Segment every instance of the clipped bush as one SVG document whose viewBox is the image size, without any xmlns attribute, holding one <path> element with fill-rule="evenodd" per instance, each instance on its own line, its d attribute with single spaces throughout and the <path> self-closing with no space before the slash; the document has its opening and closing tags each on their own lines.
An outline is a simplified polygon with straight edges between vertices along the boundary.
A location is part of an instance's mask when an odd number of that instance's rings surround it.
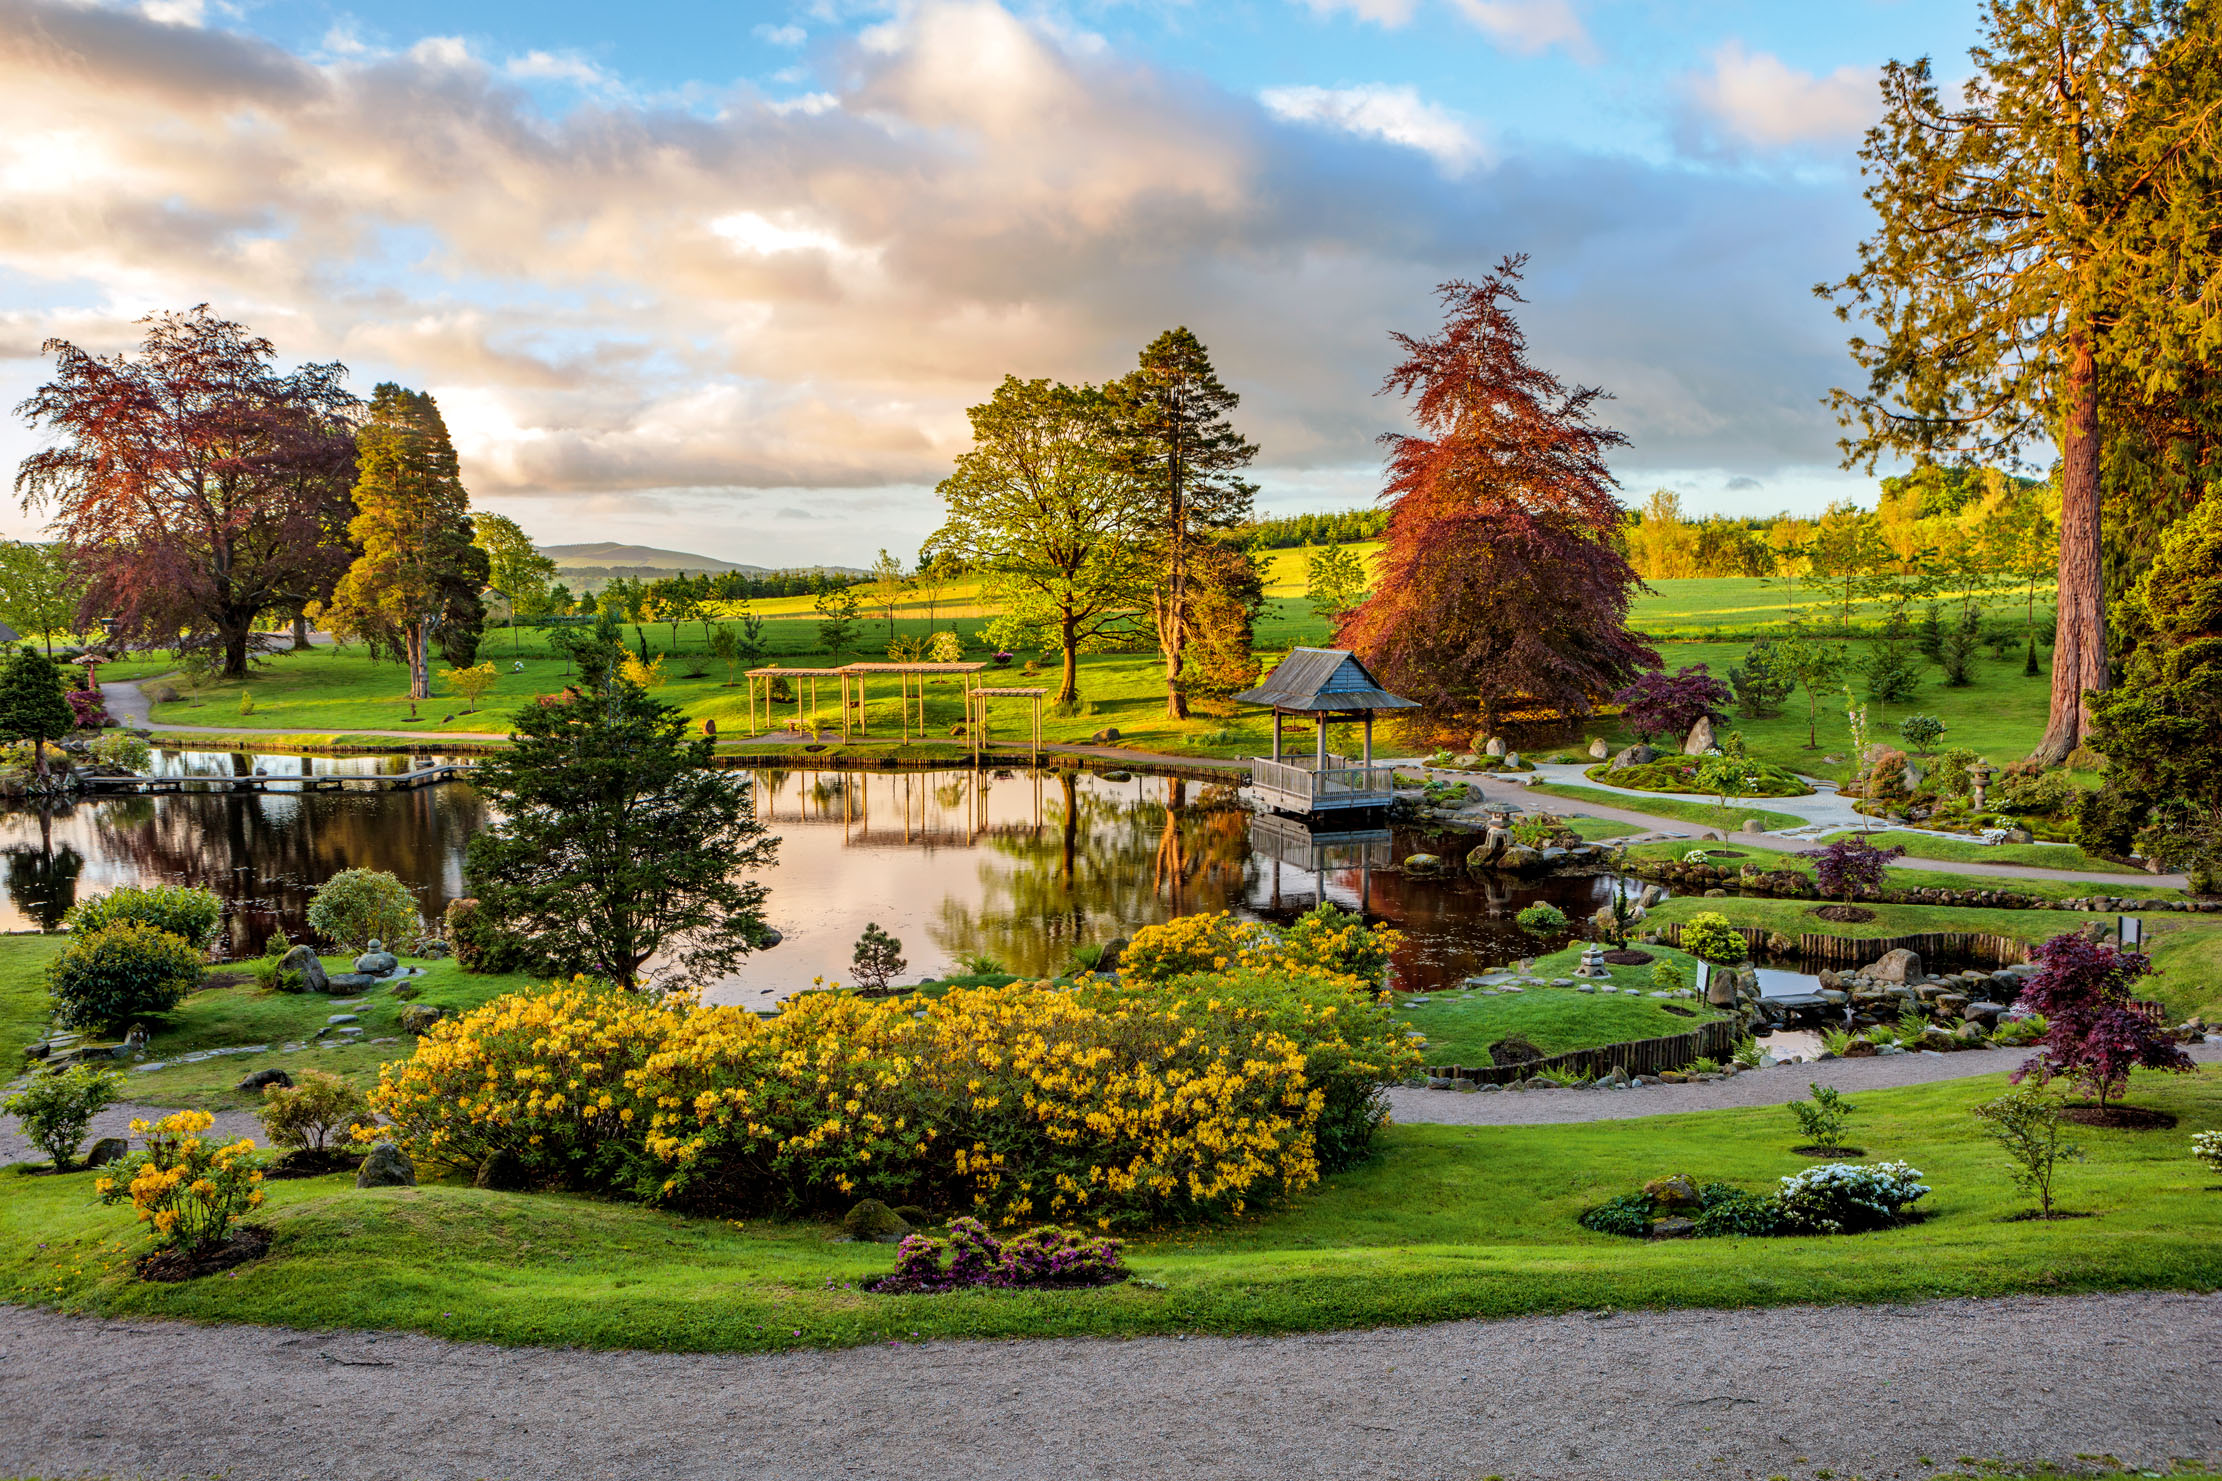
<svg viewBox="0 0 2222 1481">
<path fill-rule="evenodd" d="M 222 917 L 221 902 L 213 892 L 202 888 L 159 885 L 140 887 L 124 887 L 78 903 L 64 919 L 70 931 L 86 935 L 122 924 L 140 924 L 180 938 L 193 947 L 205 948 L 213 938 Z"/>
<path fill-rule="evenodd" d="M 351 1126 L 370 1123 L 373 1114 L 366 1093 L 335 1074 L 312 1069 L 302 1071 L 294 1086 L 265 1085 L 259 1117 L 273 1145 L 322 1152 L 353 1139 L 345 1134 Z"/>
<path fill-rule="evenodd" d="M 446 938 L 459 966 L 468 973 L 505 973 L 528 969 L 532 956 L 527 942 L 501 928 L 476 898 L 466 897 L 450 901 L 442 917 Z"/>
<path fill-rule="evenodd" d="M 1565 932 L 1569 925 L 1568 917 L 1556 907 L 1544 902 L 1536 902 L 1520 910 L 1514 919 L 1522 930 L 1534 935 L 1547 936 Z"/>
<path fill-rule="evenodd" d="M 204 968 L 203 955 L 179 936 L 141 924 L 126 922 L 73 937 L 47 970 L 47 985 L 63 1021 L 79 1027 L 119 1026 L 135 1018 L 168 1012 L 200 984 Z"/>
<path fill-rule="evenodd" d="M 0 1102 L 0 1110 L 19 1118 L 24 1136 L 48 1155 L 57 1171 L 68 1171 L 95 1116 L 120 1095 L 125 1078 L 114 1070 L 78 1064 L 59 1074 L 35 1074 L 22 1090 Z"/>
<path fill-rule="evenodd" d="M 1836 1235 L 1892 1227 L 1911 1220 L 1911 1205 L 1931 1191 L 1921 1180 L 1922 1173 L 1902 1162 L 1874 1164 L 1827 1163 L 1784 1178 L 1776 1200 L 1786 1232 Z"/>
<path fill-rule="evenodd" d="M 96 763 L 143 775 L 151 762 L 151 748 L 146 738 L 127 730 L 110 728 L 89 742 L 88 753 Z"/>
<path fill-rule="evenodd" d="M 263 1202 L 263 1173 L 251 1138 L 218 1147 L 201 1135 L 214 1124 L 208 1112 L 180 1111 L 152 1124 L 134 1119 L 130 1130 L 145 1139 L 144 1149 L 127 1154 L 93 1185 L 102 1203 L 130 1201 L 140 1222 L 150 1224 L 158 1245 L 202 1251 L 224 1242 L 236 1220 Z"/>
<path fill-rule="evenodd" d="M 1680 943 L 1682 949 L 1706 962 L 1718 965 L 1738 965 L 1746 959 L 1748 948 L 1745 938 L 1718 912 L 1695 913 L 1681 928 Z"/>
<path fill-rule="evenodd" d="M 316 887 L 306 913 L 307 923 L 314 932 L 347 951 L 360 952 L 375 938 L 396 950 L 423 932 L 423 922 L 414 895 L 394 874 L 380 870 L 350 868 L 338 872 Z"/>
</svg>

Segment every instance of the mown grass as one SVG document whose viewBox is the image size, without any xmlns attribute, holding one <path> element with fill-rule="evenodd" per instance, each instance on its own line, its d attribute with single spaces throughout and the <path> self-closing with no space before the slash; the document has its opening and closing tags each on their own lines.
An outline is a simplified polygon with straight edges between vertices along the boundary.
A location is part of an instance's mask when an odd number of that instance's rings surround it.
<svg viewBox="0 0 2222 1481">
<path fill-rule="evenodd" d="M 1575 784 L 1530 782 L 1527 791 L 1588 804 L 1607 806 L 1705 829 L 1722 830 L 1722 811 L 1713 805 L 1692 803 L 1650 795 L 1626 794 Z M 1756 807 L 1732 800 L 1727 819 L 1727 832 L 1739 828 L 1745 819 L 1756 819 L 1769 830 L 1795 828 L 1806 820 L 1795 815 Z"/>
<path fill-rule="evenodd" d="M 2005 890 L 2043 900 L 2079 899 L 2097 896 L 2160 900 L 2183 898 L 2183 892 L 2170 887 L 2137 882 L 2136 876 L 2092 881 L 2056 880 L 1954 873 L 1948 870 L 1886 866 L 1885 889 L 1943 888 L 1965 890 Z M 1816 865 L 1798 852 L 1783 852 L 1751 845 L 1738 850 L 1733 834 L 1726 845 L 1711 845 L 1716 852 L 1724 848 L 1741 855 L 1712 861 L 1730 867 L 1748 865 L 1772 872 L 1794 872 L 1815 879 Z M 1666 861 L 1679 860 L 1690 850 L 1686 843 L 1666 842 L 1634 845 L 1627 850 L 1630 859 Z"/>
<path fill-rule="evenodd" d="M 1488 1048 L 1508 1035 L 1518 1034 L 1549 1054 L 1687 1032 L 1717 1015 L 1700 1000 L 1677 1002 L 1686 1013 L 1670 1012 L 1659 999 L 1581 992 L 1572 988 L 1532 987 L 1513 995 L 1489 996 L 1481 992 L 1452 989 L 1429 994 L 1425 1006 L 1402 1005 L 1397 1016 L 1427 1037 L 1423 1049 L 1426 1064 L 1479 1066 L 1493 1063 Z M 1537 959 L 1533 974 L 1541 978 L 1567 977 L 1579 962 L 1579 946 Z M 1609 985 L 1653 990 L 1652 966 L 1610 968 Z M 1695 981 L 1695 959 L 1675 948 L 1655 946 L 1642 948 L 1679 969 L 1685 986 Z"/>
<path fill-rule="evenodd" d="M 2019 865 L 2091 873 L 2134 875 L 2141 873 L 2135 866 L 2090 854 L 2075 845 L 2052 843 L 1985 845 L 1976 841 L 1941 837 L 1913 831 L 1884 830 L 1865 835 L 1876 847 L 1902 846 L 1910 857 L 1950 862 L 1975 862 Z M 1860 836 L 1849 830 L 1826 837 L 1825 844 Z"/>
<path fill-rule="evenodd" d="M 855 1287 L 891 1266 L 889 1247 L 832 1243 L 819 1223 L 695 1220 L 570 1195 L 497 1193 L 451 1184 L 359 1192 L 343 1177 L 275 1184 L 264 1216 L 277 1237 L 271 1255 L 228 1276 L 164 1286 L 135 1281 L 127 1264 L 144 1246 L 127 1211 L 93 1204 L 89 1176 L 0 1175 L 0 1292 L 62 1311 L 434 1333 L 479 1341 L 707 1351 L 834 1347 L 879 1340 L 1180 1332 L 1270 1333 L 1589 1309 L 1743 1306 L 2149 1288 L 2211 1290 L 2222 1282 L 2222 1196 L 2188 1152 L 2190 1132 L 2222 1120 L 2222 1075 L 2210 1067 L 2195 1077 L 2138 1076 L 2130 1098 L 2183 1119 L 2171 1132 L 2080 1132 L 2090 1160 L 2067 1170 L 2060 1195 L 2085 1220 L 2007 1222 L 2026 1205 L 1968 1108 L 2004 1089 L 2002 1075 L 1863 1095 L 1858 1134 L 1872 1155 L 1910 1160 L 1934 1187 L 1923 1223 L 1894 1231 L 1842 1238 L 1633 1242 L 1585 1232 L 1574 1220 L 1585 1207 L 1667 1172 L 1764 1188 L 1808 1163 L 1790 1150 L 1798 1134 L 1779 1107 L 1561 1126 L 1391 1128 L 1375 1161 L 1331 1178 L 1290 1207 L 1230 1226 L 1133 1239 L 1127 1262 L 1150 1283 L 1079 1292 L 877 1298 Z"/>
<path fill-rule="evenodd" d="M 45 981 L 46 968 L 65 946 L 68 938 L 58 935 L 12 935 L 0 937 L 0 1079 L 12 1076 L 25 1047 L 43 1035 L 52 1016 L 52 1002 Z"/>
</svg>

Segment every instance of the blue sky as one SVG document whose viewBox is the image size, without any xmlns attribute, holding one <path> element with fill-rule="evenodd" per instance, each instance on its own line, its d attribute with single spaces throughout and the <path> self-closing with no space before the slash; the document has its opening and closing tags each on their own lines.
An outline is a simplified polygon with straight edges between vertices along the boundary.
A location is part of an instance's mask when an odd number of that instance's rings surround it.
<svg viewBox="0 0 2222 1481">
<path fill-rule="evenodd" d="M 1006 372 L 1083 381 L 1119 374 L 1157 329 L 1187 322 L 1208 341 L 1260 444 L 1261 503 L 1283 511 L 1353 504 L 1378 487 L 1373 438 L 1401 417 L 1372 393 L 1389 361 L 1387 331 L 1428 329 L 1435 283 L 1529 252 L 1529 335 L 1539 362 L 1614 393 L 1606 415 L 1634 441 L 1615 467 L 1632 503 L 1664 483 L 1699 510 L 1808 510 L 1872 484 L 1838 469 L 1823 393 L 1848 375 L 1841 328 L 1810 286 L 1843 271 L 1866 224 L 1853 155 L 1883 59 L 1928 53 L 1958 76 L 1974 20 L 1972 3 L 1697 4 L 1666 0 L 1243 0 L 1236 3 L 542 4 L 0 0 L 0 392 L 11 405 L 41 377 L 46 336 L 122 349 L 140 313 L 202 301 L 267 333 L 290 358 L 346 360 L 363 387 L 387 377 L 433 389 L 454 425 L 477 500 L 520 517 L 543 541 L 630 538 L 768 564 L 913 553 L 939 512 L 930 486 L 965 444 L 964 410 Z M 10 464 L 34 443 L 13 421 L 0 434 Z"/>
</svg>

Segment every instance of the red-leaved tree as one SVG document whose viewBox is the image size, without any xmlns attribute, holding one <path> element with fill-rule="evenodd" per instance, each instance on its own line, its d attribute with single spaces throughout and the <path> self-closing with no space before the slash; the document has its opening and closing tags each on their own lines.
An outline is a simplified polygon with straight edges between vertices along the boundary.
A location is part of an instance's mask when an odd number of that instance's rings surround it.
<svg viewBox="0 0 2222 1481">
<path fill-rule="evenodd" d="M 1856 893 L 1879 891 L 1885 881 L 1887 864 L 1906 853 L 1903 845 L 1880 850 L 1860 837 L 1840 841 L 1820 850 L 1802 853 L 1798 857 L 1814 861 L 1819 889 L 1849 904 Z"/>
<path fill-rule="evenodd" d="M 1729 685 L 1710 676 L 1706 664 L 1682 667 L 1672 676 L 1659 669 L 1642 674 L 1612 695 L 1614 702 L 1623 706 L 1622 721 L 1646 741 L 1656 734 L 1686 734 L 1700 717 L 1717 716 L 1734 697 Z"/>
<path fill-rule="evenodd" d="M 1392 336 L 1405 355 L 1381 388 L 1410 398 L 1420 435 L 1385 434 L 1389 476 L 1382 497 L 1391 507 L 1372 596 L 1342 619 L 1337 642 L 1360 654 L 1386 686 L 1416 700 L 1440 723 L 1476 715 L 1485 731 L 1510 712 L 1539 709 L 1581 716 L 1658 657 L 1625 624 L 1638 576 L 1608 541 L 1622 518 L 1604 456 L 1627 439 L 1592 420 L 1599 389 L 1568 386 L 1527 361 L 1525 339 L 1511 312 L 1525 259 L 1515 255 L 1477 284 L 1453 280 L 1437 290 L 1447 309 L 1442 330 L 1431 337 Z"/>
<path fill-rule="evenodd" d="M 259 618 L 326 598 L 351 559 L 346 537 L 354 469 L 353 413 L 358 403 L 343 387 L 344 366 L 312 363 L 283 375 L 273 370 L 274 347 L 239 324 L 213 317 L 205 307 L 150 316 L 139 356 L 99 357 L 57 338 L 42 347 L 57 356 L 57 373 L 17 409 L 58 440 L 22 462 L 15 484 L 27 508 L 48 508 L 85 585 L 84 617 L 117 617 L 119 638 L 220 649 L 225 675 L 243 676 Z"/>
<path fill-rule="evenodd" d="M 2045 1016 L 2047 1028 L 2043 1050 L 2012 1074 L 2015 1082 L 2033 1074 L 2041 1084 L 2056 1075 L 2068 1078 L 2103 1106 L 2122 1091 L 2135 1067 L 2189 1073 L 2195 1065 L 2163 1028 L 2132 1006 L 2132 983 L 2152 971 L 2149 955 L 2119 949 L 2070 932 L 2041 943 L 2031 954 L 2042 969 L 2023 986 L 2018 1005 Z"/>
</svg>

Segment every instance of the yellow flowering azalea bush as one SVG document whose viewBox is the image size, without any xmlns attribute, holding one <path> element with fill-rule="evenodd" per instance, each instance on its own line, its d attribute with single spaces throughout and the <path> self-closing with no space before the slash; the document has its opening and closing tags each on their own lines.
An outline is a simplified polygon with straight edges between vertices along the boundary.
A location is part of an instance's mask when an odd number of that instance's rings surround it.
<svg viewBox="0 0 2222 1481">
<path fill-rule="evenodd" d="M 412 1058 L 383 1065 L 370 1105 L 393 1122 L 393 1137 L 418 1161 L 486 1172 L 504 1182 L 612 1189 L 630 1181 L 646 1123 L 625 1079 L 670 1037 L 691 1004 L 683 997 L 657 1001 L 578 978 L 533 992 L 504 995 L 467 1014 L 435 1023 L 420 1039 Z"/>
<path fill-rule="evenodd" d="M 1005 1227 L 1053 1218 L 1123 1228 L 1232 1216 L 1316 1182 L 1324 1149 L 1335 1167 L 1360 1157 L 1380 1119 L 1377 1088 L 1415 1058 L 1378 1005 L 1329 974 L 1303 978 L 1205 978 L 1169 986 L 1023 984 L 956 989 L 938 998 L 800 994 L 769 1022 L 738 1008 L 648 1003 L 571 984 L 501 999 L 426 1034 L 413 1060 L 387 1067 L 373 1101 L 413 1158 L 468 1167 L 500 1154 L 527 1161 L 535 1182 L 628 1190 L 647 1200 L 702 1212 L 832 1209 L 866 1198 L 960 1210 Z"/>
<path fill-rule="evenodd" d="M 1403 935 L 1386 927 L 1368 927 L 1362 918 L 1324 902 L 1283 931 L 1264 923 L 1237 919 L 1228 912 L 1193 914 L 1137 930 L 1119 960 L 1120 976 L 1131 982 L 1160 983 L 1192 975 L 1236 971 L 1324 973 L 1355 979 L 1354 986 L 1377 987 Z"/>
<path fill-rule="evenodd" d="M 202 1136 L 214 1123 L 207 1112 L 181 1110 L 151 1125 L 143 1119 L 132 1120 L 129 1130 L 144 1139 L 144 1147 L 116 1161 L 94 1185 L 97 1196 L 107 1205 L 129 1200 L 140 1222 L 151 1225 L 156 1244 L 195 1252 L 224 1243 L 237 1219 L 263 1202 L 263 1174 L 252 1138 L 218 1146 Z"/>
</svg>

